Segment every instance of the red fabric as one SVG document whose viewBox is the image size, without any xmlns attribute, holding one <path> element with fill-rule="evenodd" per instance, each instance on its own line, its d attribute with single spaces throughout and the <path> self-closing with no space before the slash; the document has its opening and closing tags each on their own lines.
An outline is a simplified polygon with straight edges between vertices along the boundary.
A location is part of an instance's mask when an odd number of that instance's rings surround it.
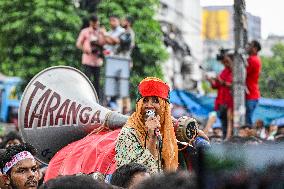
<svg viewBox="0 0 284 189">
<path fill-rule="evenodd" d="M 78 173 L 82 173 L 89 174 L 95 172 L 99 172 L 105 174 L 111 174 L 115 171 L 116 167 L 115 156 L 115 148 L 116 140 L 121 129 L 118 129 L 110 132 L 102 132 L 98 134 L 93 134 L 86 137 L 80 140 L 74 142 L 65 147 L 58 152 L 56 154 L 51 160 L 49 164 L 44 178 L 45 182 L 60 175 L 73 175 Z"/>
<path fill-rule="evenodd" d="M 164 99 L 168 99 L 169 91 L 170 90 L 168 85 L 162 82 L 153 80 L 148 80 L 150 81 L 144 81 L 140 83 L 138 89 L 139 89 L 139 93 L 144 97 L 151 96 L 155 96 L 160 97 Z"/>
<path fill-rule="evenodd" d="M 217 81 L 213 83 L 212 82 L 212 87 L 218 90 L 217 93 L 217 97 L 216 97 L 214 109 L 217 110 L 219 110 L 219 106 L 222 105 L 227 105 L 228 108 L 233 108 L 233 100 L 231 88 L 227 86 L 221 84 L 221 83 Z M 232 82 L 232 71 L 228 68 L 224 67 L 226 68 L 222 71 L 218 77 L 222 80 L 228 84 L 231 84 Z"/>
<path fill-rule="evenodd" d="M 247 68 L 247 72 L 246 85 L 248 90 L 246 94 L 246 99 L 252 100 L 253 99 L 259 99 L 260 97 L 260 92 L 258 83 L 259 77 L 261 70 L 261 62 L 260 58 L 256 55 L 251 55 L 247 60 L 248 64 Z"/>
</svg>

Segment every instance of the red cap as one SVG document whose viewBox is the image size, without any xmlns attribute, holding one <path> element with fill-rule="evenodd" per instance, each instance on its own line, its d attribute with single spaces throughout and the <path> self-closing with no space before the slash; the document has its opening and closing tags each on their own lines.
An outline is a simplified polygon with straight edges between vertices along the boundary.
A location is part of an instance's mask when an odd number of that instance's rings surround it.
<svg viewBox="0 0 284 189">
<path fill-rule="evenodd" d="M 160 97 L 164 99 L 168 100 L 169 96 L 169 90 L 170 90 L 169 86 L 160 79 L 155 77 L 148 77 L 144 79 L 143 79 L 140 83 L 138 87 L 140 95 L 143 97 L 154 96 Z"/>
</svg>

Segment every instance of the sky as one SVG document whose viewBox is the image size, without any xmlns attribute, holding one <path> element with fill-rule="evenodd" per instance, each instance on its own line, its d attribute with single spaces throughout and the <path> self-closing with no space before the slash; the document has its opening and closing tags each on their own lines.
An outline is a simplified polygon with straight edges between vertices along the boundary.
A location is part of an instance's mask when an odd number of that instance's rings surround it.
<svg viewBox="0 0 284 189">
<path fill-rule="evenodd" d="M 250 13 L 255 16 L 259 16 L 261 19 L 261 34 L 263 39 L 267 38 L 267 36 L 272 34 L 276 35 L 280 35 L 284 36 L 284 25 L 282 21 L 280 20 L 284 19 L 284 0 L 246 0 L 246 11 Z M 200 0 L 202 6 L 226 5 L 233 5 L 234 1 L 235 0 Z"/>
</svg>

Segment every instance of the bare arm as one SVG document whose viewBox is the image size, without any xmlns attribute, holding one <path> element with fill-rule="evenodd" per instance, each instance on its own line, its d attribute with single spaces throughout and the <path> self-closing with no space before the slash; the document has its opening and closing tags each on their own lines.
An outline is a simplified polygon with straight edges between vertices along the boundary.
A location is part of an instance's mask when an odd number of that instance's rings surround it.
<svg viewBox="0 0 284 189">
<path fill-rule="evenodd" d="M 159 115 L 156 117 L 148 117 L 145 123 L 145 125 L 148 130 L 148 135 L 150 139 L 148 145 L 147 143 L 147 148 L 156 159 L 158 157 L 157 142 L 157 138 L 155 134 L 155 129 L 158 128 L 158 130 L 161 126 L 159 121 L 160 119 Z"/>
<path fill-rule="evenodd" d="M 198 130 L 198 136 L 202 137 L 203 138 L 209 142 L 210 142 L 209 138 L 207 136 L 202 130 Z"/>
<path fill-rule="evenodd" d="M 209 131 L 212 127 L 216 120 L 216 116 L 214 115 L 209 115 L 209 117 L 205 127 L 203 130 L 204 134 L 208 135 Z"/>
<path fill-rule="evenodd" d="M 81 31 L 78 38 L 76 42 L 76 47 L 81 50 L 84 52 L 82 53 L 90 54 L 88 53 L 92 53 L 86 49 L 84 49 L 83 45 L 85 41 L 86 40 L 84 35 L 82 31 Z"/>
<path fill-rule="evenodd" d="M 226 140 L 230 139 L 232 137 L 233 127 L 233 114 L 232 109 L 228 109 L 227 112 L 227 121 L 228 119 L 227 124 L 227 128 L 228 126 L 226 136 Z"/>
<path fill-rule="evenodd" d="M 113 45 L 121 43 L 120 42 L 119 38 L 108 36 L 110 35 L 106 35 L 104 36 L 105 38 L 105 42 L 108 44 Z"/>
<path fill-rule="evenodd" d="M 83 43 L 84 39 L 83 34 L 84 33 L 80 32 L 79 36 L 76 42 L 76 47 L 79 49 L 83 50 Z"/>
</svg>

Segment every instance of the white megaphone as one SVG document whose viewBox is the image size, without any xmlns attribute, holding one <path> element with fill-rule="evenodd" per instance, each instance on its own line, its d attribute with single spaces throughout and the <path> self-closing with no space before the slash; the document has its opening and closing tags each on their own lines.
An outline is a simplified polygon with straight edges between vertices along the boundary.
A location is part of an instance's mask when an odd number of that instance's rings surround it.
<svg viewBox="0 0 284 189">
<path fill-rule="evenodd" d="M 95 89 L 87 77 L 81 72 L 75 68 L 64 66 L 55 66 L 44 70 L 37 74 L 29 83 L 26 87 L 22 97 L 19 109 L 18 120 L 21 134 L 24 141 L 30 143 L 38 150 L 37 159 L 42 162 L 47 164 L 57 151 L 68 144 L 84 137 L 89 133 L 103 124 L 112 130 L 123 126 L 126 122 L 128 117 L 103 107 L 98 104 L 98 98 Z"/>
</svg>

